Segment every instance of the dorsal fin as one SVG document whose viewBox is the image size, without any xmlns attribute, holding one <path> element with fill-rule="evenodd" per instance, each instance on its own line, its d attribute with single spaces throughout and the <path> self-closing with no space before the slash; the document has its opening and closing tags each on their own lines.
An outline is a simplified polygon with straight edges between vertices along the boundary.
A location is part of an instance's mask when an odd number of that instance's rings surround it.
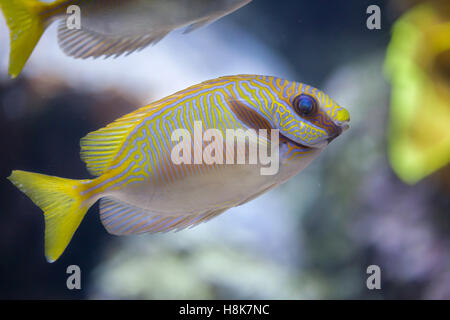
<svg viewBox="0 0 450 320">
<path fill-rule="evenodd" d="M 113 160 L 129 130 L 132 124 L 126 123 L 121 123 L 116 121 L 106 127 L 90 133 L 80 140 L 81 149 L 81 159 L 85 162 L 90 173 L 95 176 L 100 176 Z"/>
<path fill-rule="evenodd" d="M 213 87 L 223 82 L 226 82 L 236 78 L 250 78 L 255 76 L 249 75 L 241 75 L 237 76 L 230 76 L 213 79 L 194 85 L 148 105 L 140 108 L 128 114 L 121 117 L 105 127 L 90 133 L 80 140 L 81 149 L 81 159 L 85 162 L 90 173 L 96 176 L 101 175 L 110 165 L 119 151 L 125 140 L 136 125 L 146 117 L 159 110 L 169 103 L 174 101 L 194 90 L 199 90 L 209 86 Z M 243 110 L 234 110 L 242 121 L 251 123 L 250 127 L 266 128 L 270 129 L 270 125 L 267 120 L 256 114 L 257 113 L 248 109 L 246 114 Z"/>
<path fill-rule="evenodd" d="M 100 176 L 110 165 L 119 151 L 128 136 L 135 126 L 144 119 L 165 106 L 165 104 L 185 94 L 186 89 L 178 92 L 160 100 L 151 103 L 119 118 L 105 127 L 88 134 L 80 140 L 81 151 L 80 154 L 82 160 L 86 163 L 88 171 L 95 176 Z"/>
<path fill-rule="evenodd" d="M 107 125 L 107 126 L 96 131 L 94 131 L 88 134 L 80 140 L 81 151 L 80 153 L 81 159 L 85 162 L 90 173 L 96 176 L 101 175 L 110 165 L 119 151 L 124 142 L 132 130 L 143 118 L 145 114 L 150 114 L 158 109 L 152 104 L 150 104 L 124 116 Z"/>
<path fill-rule="evenodd" d="M 81 148 L 80 157 L 85 162 L 90 173 L 95 176 L 100 176 L 105 170 L 109 168 L 112 162 L 126 139 L 135 126 L 146 117 L 163 107 L 166 103 L 175 99 L 179 96 L 182 96 L 190 89 L 204 85 L 200 84 L 173 94 L 167 97 L 140 108 L 130 113 L 125 115 L 104 127 L 96 131 L 91 132 L 81 139 L 80 144 Z"/>
</svg>

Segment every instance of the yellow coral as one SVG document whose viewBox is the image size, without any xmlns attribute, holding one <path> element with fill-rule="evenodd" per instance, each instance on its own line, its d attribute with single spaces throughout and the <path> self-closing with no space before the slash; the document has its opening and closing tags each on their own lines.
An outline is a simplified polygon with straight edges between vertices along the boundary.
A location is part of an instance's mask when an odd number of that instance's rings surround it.
<svg viewBox="0 0 450 320">
<path fill-rule="evenodd" d="M 412 184 L 448 164 L 450 160 L 450 3 L 441 1 L 425 3 L 415 7 L 399 19 L 394 25 L 392 39 L 388 49 L 385 67 L 385 71 L 392 85 L 389 133 L 389 153 L 391 165 L 399 177 L 406 182 Z"/>
</svg>

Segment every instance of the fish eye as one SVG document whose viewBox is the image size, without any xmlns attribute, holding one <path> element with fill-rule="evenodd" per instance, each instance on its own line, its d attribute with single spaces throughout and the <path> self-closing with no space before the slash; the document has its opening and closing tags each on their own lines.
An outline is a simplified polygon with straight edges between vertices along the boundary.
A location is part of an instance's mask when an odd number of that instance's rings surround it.
<svg viewBox="0 0 450 320">
<path fill-rule="evenodd" d="M 300 96 L 295 97 L 293 104 L 294 106 L 294 110 L 300 115 L 304 116 L 312 114 L 317 108 L 317 103 L 316 99 L 309 95 L 305 94 L 298 95 Z"/>
</svg>

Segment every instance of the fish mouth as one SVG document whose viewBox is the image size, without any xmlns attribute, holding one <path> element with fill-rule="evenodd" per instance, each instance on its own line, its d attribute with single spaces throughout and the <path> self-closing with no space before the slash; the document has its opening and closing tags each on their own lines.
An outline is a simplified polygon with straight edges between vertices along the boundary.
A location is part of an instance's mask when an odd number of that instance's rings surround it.
<svg viewBox="0 0 450 320">
<path fill-rule="evenodd" d="M 343 128 L 342 127 L 338 127 L 338 129 L 330 136 L 325 140 L 329 143 L 333 141 L 335 139 L 342 134 L 343 130 Z"/>
<path fill-rule="evenodd" d="M 328 142 L 328 143 L 332 142 L 332 141 L 350 128 L 350 126 L 348 122 L 344 122 L 346 123 L 339 123 L 336 132 L 332 133 L 334 134 L 332 135 L 326 139 Z"/>
<path fill-rule="evenodd" d="M 307 149 L 320 149 L 325 147 L 344 132 L 350 128 L 350 126 L 348 122 L 344 123 L 339 123 L 339 126 L 336 126 L 336 128 L 333 133 L 326 138 L 321 141 L 314 144 L 304 144 L 293 140 L 288 138 L 280 133 L 280 137 L 281 135 L 283 139 L 288 141 L 292 144 L 300 148 Z"/>
<path fill-rule="evenodd" d="M 350 128 L 350 124 L 347 122 L 346 123 L 342 123 L 340 126 L 341 132 L 342 133 L 346 131 Z"/>
</svg>

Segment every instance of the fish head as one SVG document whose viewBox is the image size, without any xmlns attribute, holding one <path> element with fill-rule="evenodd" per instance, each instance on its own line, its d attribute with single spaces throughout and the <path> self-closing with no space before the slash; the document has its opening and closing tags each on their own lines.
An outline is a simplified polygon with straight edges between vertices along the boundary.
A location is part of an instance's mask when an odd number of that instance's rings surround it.
<svg viewBox="0 0 450 320">
<path fill-rule="evenodd" d="M 290 82 L 287 86 L 279 90 L 278 95 L 272 109 L 273 122 L 279 131 L 281 135 L 296 143 L 309 148 L 323 148 L 342 133 L 349 128 L 350 116 L 348 111 L 323 92 L 308 85 L 294 82 Z"/>
</svg>

